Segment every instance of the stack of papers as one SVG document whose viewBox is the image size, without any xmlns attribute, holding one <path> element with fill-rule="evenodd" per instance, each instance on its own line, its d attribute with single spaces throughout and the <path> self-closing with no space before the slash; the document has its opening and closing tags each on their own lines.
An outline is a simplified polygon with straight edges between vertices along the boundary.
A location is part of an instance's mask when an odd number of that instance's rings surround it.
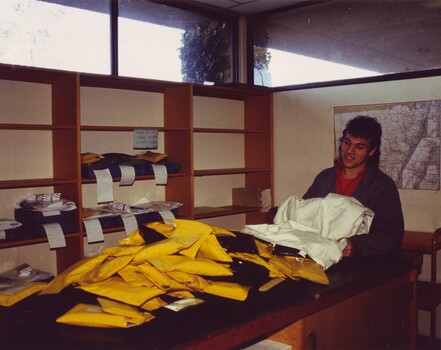
<svg viewBox="0 0 441 350">
<path fill-rule="evenodd" d="M 0 273 L 0 292 L 4 292 L 11 288 L 14 288 L 20 285 L 31 282 L 40 281 L 45 281 L 54 277 L 52 273 L 36 269 L 31 268 L 28 264 L 24 263 L 10 270 Z"/>
<path fill-rule="evenodd" d="M 122 203 L 114 201 L 103 206 L 88 209 L 89 214 L 85 211 L 83 211 L 83 220 L 87 220 L 96 219 L 112 216 L 119 216 L 126 217 L 133 216 L 139 214 L 154 212 L 164 212 L 179 208 L 183 204 L 176 202 L 156 201 L 152 202 L 138 203 L 133 205 L 129 205 Z"/>
<path fill-rule="evenodd" d="M 8 219 L 0 219 L 0 231 L 5 231 L 11 229 L 17 228 L 21 226 L 22 224 L 17 221 Z"/>
<path fill-rule="evenodd" d="M 61 198 L 61 193 L 50 193 L 48 194 L 35 194 L 20 200 L 17 203 L 17 207 L 30 210 L 43 212 L 52 211 L 68 211 L 76 209 L 75 203 Z"/>
</svg>

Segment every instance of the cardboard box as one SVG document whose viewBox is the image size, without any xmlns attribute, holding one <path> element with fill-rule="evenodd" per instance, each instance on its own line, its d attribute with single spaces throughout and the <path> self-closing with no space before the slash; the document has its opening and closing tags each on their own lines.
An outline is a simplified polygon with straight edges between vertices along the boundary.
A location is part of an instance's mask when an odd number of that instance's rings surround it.
<svg viewBox="0 0 441 350">
<path fill-rule="evenodd" d="M 233 188 L 232 193 L 232 199 L 233 205 L 239 206 L 254 207 L 260 207 L 262 212 L 267 211 L 271 208 L 271 190 L 263 188 Z"/>
</svg>

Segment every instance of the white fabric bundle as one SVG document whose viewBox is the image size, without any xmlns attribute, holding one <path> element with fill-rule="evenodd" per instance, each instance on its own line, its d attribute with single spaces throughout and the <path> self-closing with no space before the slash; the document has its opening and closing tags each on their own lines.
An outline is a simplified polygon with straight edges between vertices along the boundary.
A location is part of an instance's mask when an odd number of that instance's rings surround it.
<svg viewBox="0 0 441 350">
<path fill-rule="evenodd" d="M 356 198 L 331 193 L 323 198 L 315 198 L 304 200 L 295 196 L 288 197 L 279 207 L 273 224 L 247 225 L 242 228 L 242 232 L 249 233 L 256 237 L 274 244 L 300 249 L 300 255 L 310 257 L 326 269 L 339 261 L 346 246 L 346 238 L 356 235 L 368 233 L 374 216 L 374 212 L 363 206 Z"/>
</svg>

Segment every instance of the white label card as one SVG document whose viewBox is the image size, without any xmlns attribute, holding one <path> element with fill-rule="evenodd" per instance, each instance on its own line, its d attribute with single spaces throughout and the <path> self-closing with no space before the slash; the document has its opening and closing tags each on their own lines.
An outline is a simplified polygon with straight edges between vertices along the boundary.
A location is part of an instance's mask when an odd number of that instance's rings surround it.
<svg viewBox="0 0 441 350">
<path fill-rule="evenodd" d="M 46 224 L 42 224 L 45 230 L 49 245 L 51 249 L 66 247 L 66 243 L 63 231 L 59 223 L 50 223 Z"/>
<path fill-rule="evenodd" d="M 43 216 L 47 217 L 50 216 L 54 216 L 61 215 L 61 212 L 59 211 L 43 211 L 41 212 Z"/>
<path fill-rule="evenodd" d="M 134 183 L 135 179 L 136 176 L 134 167 L 130 166 L 120 166 L 121 174 L 120 186 L 130 186 Z"/>
<path fill-rule="evenodd" d="M 167 169 L 165 165 L 153 164 L 152 166 L 154 173 L 155 177 L 155 181 L 156 185 L 165 185 L 167 184 L 168 176 Z"/>
<path fill-rule="evenodd" d="M 136 149 L 157 149 L 158 147 L 158 130 L 156 129 L 135 129 L 134 132 L 134 143 L 133 148 Z"/>
<path fill-rule="evenodd" d="M 138 224 L 135 216 L 134 215 L 132 216 L 128 216 L 126 217 L 122 216 L 122 219 L 124 224 L 126 235 L 128 235 L 138 230 Z"/>
<path fill-rule="evenodd" d="M 83 221 L 86 231 L 87 238 L 89 243 L 99 242 L 104 241 L 104 236 L 101 224 L 98 219 L 92 219 L 90 220 L 85 220 Z"/>
<path fill-rule="evenodd" d="M 169 221 L 174 219 L 176 219 L 175 218 L 174 214 L 170 211 L 160 211 L 159 213 L 161 216 L 164 222 L 164 223 L 169 224 L 173 224 Z"/>
<path fill-rule="evenodd" d="M 97 203 L 106 203 L 114 201 L 113 192 L 113 179 L 110 173 L 109 169 L 103 169 L 101 170 L 94 170 L 95 175 L 97 183 Z"/>
</svg>

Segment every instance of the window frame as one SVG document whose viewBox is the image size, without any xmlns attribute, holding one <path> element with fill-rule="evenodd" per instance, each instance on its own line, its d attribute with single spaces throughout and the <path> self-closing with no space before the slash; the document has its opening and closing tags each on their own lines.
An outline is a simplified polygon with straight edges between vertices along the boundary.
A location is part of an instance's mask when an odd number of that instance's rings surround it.
<svg viewBox="0 0 441 350">
<path fill-rule="evenodd" d="M 395 81 L 431 77 L 441 76 L 441 67 L 431 69 L 384 74 L 376 76 L 326 81 L 314 82 L 302 84 L 291 84 L 283 86 L 269 87 L 275 92 L 283 91 L 300 90 L 326 87 L 345 86 L 349 85 Z M 254 35 L 254 23 L 266 16 L 308 7 L 325 3 L 332 0 L 323 0 L 321 1 L 306 1 L 298 3 L 297 4 L 248 16 L 247 21 L 247 43 L 246 47 L 247 53 L 247 84 L 255 86 L 260 86 L 254 84 L 254 44 L 255 40 Z"/>
<path fill-rule="evenodd" d="M 217 19 L 231 22 L 232 28 L 232 65 L 231 69 L 232 77 L 232 84 L 238 83 L 239 71 L 238 63 L 239 61 L 238 39 L 239 15 L 230 11 L 226 11 L 201 4 L 184 4 L 180 1 L 166 0 L 148 0 L 149 2 L 167 6 L 199 14 L 205 16 L 215 17 Z M 110 11 L 111 55 L 110 65 L 111 63 L 111 75 L 119 76 L 119 56 L 118 33 L 119 0 L 109 0 Z"/>
</svg>

